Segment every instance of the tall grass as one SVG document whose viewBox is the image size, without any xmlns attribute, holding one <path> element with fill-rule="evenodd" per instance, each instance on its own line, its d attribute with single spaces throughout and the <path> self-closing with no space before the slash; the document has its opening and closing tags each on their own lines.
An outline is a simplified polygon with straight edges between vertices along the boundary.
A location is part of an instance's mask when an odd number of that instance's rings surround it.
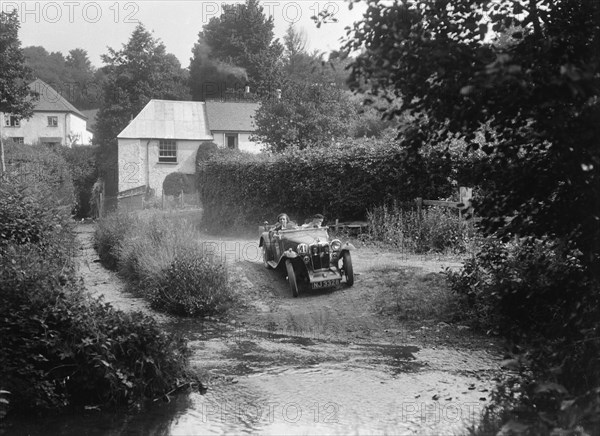
<svg viewBox="0 0 600 436">
<path fill-rule="evenodd" d="M 369 224 L 366 240 L 377 243 L 385 243 L 403 251 L 418 253 L 436 252 L 441 253 L 463 253 L 471 251 L 476 237 L 475 229 L 472 222 L 460 219 L 457 212 L 448 208 L 436 207 L 425 208 L 420 212 L 394 203 L 390 205 L 383 205 L 372 209 L 367 212 L 367 220 Z"/>
<path fill-rule="evenodd" d="M 137 215 L 118 212 L 100 220 L 95 235 L 95 239 L 100 258 L 106 266 L 116 269 L 135 291 L 148 300 L 155 308 L 179 315 L 196 316 L 206 316 L 224 312 L 235 303 L 235 295 L 229 284 L 227 270 L 221 262 L 206 252 L 192 221 L 156 211 Z"/>
</svg>

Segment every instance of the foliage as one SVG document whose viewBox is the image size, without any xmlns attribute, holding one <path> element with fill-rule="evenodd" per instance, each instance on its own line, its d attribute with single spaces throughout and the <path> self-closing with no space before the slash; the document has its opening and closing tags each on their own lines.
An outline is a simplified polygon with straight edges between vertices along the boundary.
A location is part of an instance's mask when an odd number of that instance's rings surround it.
<svg viewBox="0 0 600 436">
<path fill-rule="evenodd" d="M 583 264 L 573 246 L 550 239 L 522 238 L 506 243 L 490 238 L 473 257 L 466 261 L 461 272 L 447 272 L 451 288 L 460 297 L 464 317 L 478 327 L 505 335 L 518 345 L 529 350 L 517 357 L 528 361 L 527 366 L 534 374 L 529 376 L 530 383 L 516 386 L 514 396 L 522 399 L 518 405 L 508 403 L 503 406 L 511 408 L 512 418 L 529 431 L 539 427 L 550 426 L 548 431 L 539 430 L 538 434 L 549 433 L 552 428 L 565 425 L 568 430 L 589 420 L 589 410 L 595 410 L 598 404 L 597 387 L 600 383 L 600 341 L 597 334 L 597 313 L 600 302 L 598 293 L 589 293 L 590 283 Z M 561 387 L 549 397 L 550 392 L 538 390 L 543 381 Z"/>
<path fill-rule="evenodd" d="M 273 40 L 274 35 L 273 31 L 274 27 L 273 17 L 267 17 L 258 0 L 246 0 L 245 4 L 222 4 L 222 14 L 218 17 L 212 17 L 199 34 L 199 38 L 192 51 L 193 55 L 190 65 L 190 82 L 193 98 L 201 101 L 209 97 L 218 98 L 223 96 L 207 93 L 211 88 L 225 83 L 229 87 L 234 86 L 243 87 L 247 84 L 254 90 L 259 93 L 272 88 L 280 78 L 280 58 L 283 48 L 277 40 Z"/>
<path fill-rule="evenodd" d="M 36 97 L 32 93 L 24 79 L 29 74 L 29 70 L 25 64 L 25 60 L 18 35 L 20 24 L 18 16 L 16 11 L 9 13 L 2 11 L 0 14 L 0 63 L 3 67 L 0 70 L 0 112 L 5 113 L 9 113 L 23 118 L 27 118 L 32 114 L 33 104 L 31 97 Z"/>
<path fill-rule="evenodd" d="M 412 158 L 394 144 L 384 140 L 357 140 L 333 146 L 328 149 L 312 148 L 300 151 L 292 149 L 276 156 L 252 155 L 226 150 L 220 151 L 198 168 L 198 187 L 204 207 L 203 225 L 214 230 L 222 230 L 251 225 L 272 219 L 284 210 L 296 220 L 317 213 L 323 214 L 329 219 L 364 219 L 367 209 L 395 199 L 400 201 L 413 200 L 417 197 L 432 198 L 443 198 L 450 194 L 451 186 L 448 182 L 450 165 L 441 154 L 432 154 L 428 161 Z"/>
<path fill-rule="evenodd" d="M 195 191 L 194 176 L 192 175 L 186 174 L 179 172 L 168 173 L 163 183 L 163 191 L 164 195 L 175 196 L 179 196 L 182 192 L 185 194 L 193 193 Z"/>
<path fill-rule="evenodd" d="M 202 142 L 198 147 L 196 155 L 196 163 L 195 161 L 196 166 L 200 165 L 203 162 L 209 159 L 212 154 L 218 151 L 218 147 L 216 143 L 212 142 Z"/>
<path fill-rule="evenodd" d="M 57 203 L 53 192 L 45 190 L 34 181 L 28 181 L 26 186 L 13 177 L 0 187 L 0 211 L 2 226 L 0 233 L 0 352 L 0 389 L 3 415 L 8 401 L 8 412 L 27 414 L 93 406 L 106 407 L 136 404 L 145 399 L 164 395 L 182 382 L 191 381 L 186 368 L 187 349 L 183 342 L 164 333 L 153 320 L 139 313 L 128 314 L 115 310 L 109 305 L 90 297 L 77 277 L 73 257 L 76 247 L 70 217 Z"/>
<path fill-rule="evenodd" d="M 59 205 L 71 208 L 74 201 L 74 188 L 68 164 L 63 157 L 46 147 L 9 143 L 5 147 L 7 171 L 9 177 L 21 182 L 32 190 L 46 192 Z"/>
<path fill-rule="evenodd" d="M 178 315 L 191 316 L 207 316 L 225 312 L 234 300 L 233 295 L 230 290 L 226 271 L 224 265 L 212 261 L 199 250 L 195 253 L 188 251 L 179 253 L 162 273 L 160 277 L 150 291 L 150 297 L 153 307 Z"/>
<path fill-rule="evenodd" d="M 502 3 L 481 0 L 477 9 L 469 1 L 447 2 L 398 2 L 389 5 L 370 4 L 363 23 L 355 26 L 346 49 L 356 49 L 366 43 L 365 51 L 356 58 L 352 71 L 353 86 L 359 88 L 365 85 L 375 93 L 401 98 L 402 105 L 389 111 L 393 114 L 410 113 L 419 114 L 413 127 L 405 134 L 404 144 L 417 149 L 426 143 L 435 144 L 455 133 L 463 136 L 472 149 L 480 146 L 473 140 L 476 131 L 482 123 L 490 127 L 482 150 L 491 156 L 491 164 L 484 176 L 490 189 L 478 204 L 478 212 L 488 233 L 531 235 L 555 234 L 576 241 L 588 265 L 597 265 L 600 239 L 597 221 L 600 211 L 598 201 L 598 166 L 600 159 L 594 138 L 598 136 L 598 79 L 600 36 L 600 6 L 595 2 L 546 1 L 538 2 L 509 1 Z M 485 40 L 490 29 L 496 32 L 512 29 L 514 25 L 524 28 L 521 32 L 511 32 L 512 43 L 495 45 Z M 498 140 L 492 141 L 492 132 Z"/>
<path fill-rule="evenodd" d="M 93 187 L 98 177 L 98 172 L 96 160 L 97 152 L 97 147 L 83 146 L 75 146 L 70 148 L 64 147 L 60 147 L 57 151 L 67 162 L 75 190 L 75 198 L 74 215 L 78 218 L 82 218 L 91 216 L 90 203 Z"/>
<path fill-rule="evenodd" d="M 466 264 L 462 277 L 454 282 L 481 321 L 489 318 L 490 326 L 534 346 L 532 358 L 536 375 L 544 376 L 553 366 L 562 370 L 556 377 L 569 393 L 576 396 L 599 386 L 598 351 L 600 268 L 600 179 L 600 148 L 596 145 L 600 130 L 600 4 L 596 2 L 562 0 L 454 1 L 397 1 L 389 3 L 370 3 L 362 23 L 355 24 L 345 50 L 363 49 L 352 66 L 351 78 L 353 89 L 368 89 L 372 94 L 398 100 L 401 104 L 388 110 L 388 115 L 410 114 L 415 120 L 403 133 L 402 143 L 414 153 L 428 144 L 446 149 L 450 140 L 458 138 L 466 142 L 465 154 L 480 150 L 486 155 L 472 174 L 474 183 L 484 189 L 473 205 L 486 234 L 510 241 L 517 237 L 517 247 L 491 246 Z M 484 132 L 485 142 L 475 140 L 477 131 Z M 490 41 L 491 32 L 502 36 Z"/>
<path fill-rule="evenodd" d="M 367 211 L 368 233 L 364 236 L 364 240 L 380 243 L 413 253 L 440 252 L 451 251 L 457 253 L 463 253 L 469 250 L 475 237 L 475 231 L 472 222 L 460 219 L 457 212 L 439 207 L 432 207 L 423 209 L 420 214 L 415 208 L 415 203 L 408 205 L 399 205 L 394 201 L 391 205 L 383 205 L 375 207 Z"/>
<path fill-rule="evenodd" d="M 99 220 L 95 239 L 99 247 L 104 245 L 103 252 L 109 254 L 101 258 L 106 266 L 117 267 L 120 275 L 127 280 L 132 288 L 152 303 L 153 307 L 173 314 L 192 316 L 205 316 L 224 312 L 237 300 L 229 284 L 225 266 L 204 252 L 204 244 L 192 236 L 196 232 L 189 221 L 173 219 L 174 216 L 153 212 L 150 216 L 142 217 L 122 214 L 112 214 Z"/>
<path fill-rule="evenodd" d="M 256 139 L 267 144 L 271 151 L 280 152 L 289 147 L 302 149 L 314 146 L 327 147 L 335 140 L 340 140 L 348 137 L 357 109 L 351 100 L 348 92 L 325 83 L 312 83 L 305 81 L 296 82 L 289 80 L 284 85 L 281 99 L 268 96 L 263 100 L 255 116 L 256 129 L 254 133 Z"/>
</svg>

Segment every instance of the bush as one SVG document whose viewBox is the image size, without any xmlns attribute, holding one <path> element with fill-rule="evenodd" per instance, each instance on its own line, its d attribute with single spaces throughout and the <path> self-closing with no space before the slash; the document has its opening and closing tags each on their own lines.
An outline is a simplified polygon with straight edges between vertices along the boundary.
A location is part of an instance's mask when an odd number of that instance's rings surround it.
<svg viewBox="0 0 600 436">
<path fill-rule="evenodd" d="M 86 294 L 81 281 L 77 278 L 73 257 L 75 245 L 71 219 L 64 208 L 56 206 L 56 199 L 34 184 L 27 193 L 18 180 L 9 179 L 0 186 L 0 214 L 2 218 L 0 236 L 0 390 L 2 396 L 0 415 L 6 414 L 7 402 L 10 413 L 26 413 L 75 408 L 91 405 L 104 407 L 128 405 L 165 394 L 183 381 L 193 381 L 187 371 L 187 348 L 182 341 L 164 333 L 154 320 L 139 313 L 125 314 Z"/>
<path fill-rule="evenodd" d="M 181 193 L 188 194 L 195 192 L 194 180 L 193 180 L 195 176 L 178 172 L 168 173 L 163 183 L 163 194 L 165 195 L 179 197 Z"/>
<path fill-rule="evenodd" d="M 505 243 L 490 237 L 483 244 L 479 251 L 465 262 L 463 269 L 458 272 L 448 272 L 448 277 L 453 291 L 464 299 L 471 316 L 484 328 L 493 329 L 510 336 L 521 332 L 548 337 L 560 337 L 566 334 L 564 322 L 570 318 L 574 302 L 584 292 L 585 286 L 584 270 L 575 253 L 570 252 L 549 239 L 534 239 L 528 238 Z"/>
<path fill-rule="evenodd" d="M 192 224 L 186 221 L 167 219 L 168 214 L 154 213 L 141 216 L 110 215 L 100 220 L 96 236 L 98 246 L 103 245 L 109 254 L 106 258 L 111 266 L 116 266 L 121 276 L 125 278 L 133 289 L 149 301 L 156 308 L 176 315 L 199 316 L 206 316 L 225 312 L 236 300 L 235 294 L 229 285 L 226 267 L 203 252 L 202 242 L 191 236 L 196 232 Z"/>
<path fill-rule="evenodd" d="M 199 253 L 184 252 L 176 256 L 168 267 L 162 271 L 158 280 L 154 282 L 150 290 L 150 297 L 153 307 L 178 315 L 193 316 L 207 316 L 225 312 L 234 300 L 229 288 L 227 273 L 223 265 L 214 263 L 207 257 Z"/>
<path fill-rule="evenodd" d="M 461 271 L 447 273 L 451 288 L 459 297 L 465 319 L 484 329 L 502 334 L 510 338 L 517 358 L 524 363 L 524 372 L 516 383 L 509 381 L 500 386 L 498 401 L 505 402 L 501 406 L 512 410 L 515 428 L 520 426 L 533 434 L 549 434 L 555 431 L 577 430 L 576 426 L 581 425 L 598 430 L 597 412 L 600 405 L 600 338 L 600 295 L 598 285 L 585 269 L 580 253 L 565 241 L 548 238 L 523 238 L 504 243 L 491 237 L 473 257 L 466 261 Z M 510 392 L 510 398 L 501 396 L 502 392 Z M 560 434 L 580 434 L 566 432 Z"/>
<path fill-rule="evenodd" d="M 299 219 L 319 212 L 332 219 L 364 219 L 368 209 L 394 199 L 401 201 L 413 200 L 417 197 L 436 198 L 449 196 L 452 187 L 449 182 L 451 162 L 440 153 L 432 152 L 427 160 L 414 156 L 393 143 L 382 140 L 363 140 L 336 146 L 298 150 L 291 149 L 280 155 L 252 155 L 226 150 L 221 150 L 204 163 L 198 165 L 198 187 L 204 207 L 203 224 L 211 230 L 225 230 L 241 226 L 253 226 L 266 220 L 271 220 L 283 211 Z"/>
<path fill-rule="evenodd" d="M 46 196 L 51 197 L 55 203 L 59 205 L 72 207 L 75 196 L 75 192 L 68 165 L 64 158 L 55 152 L 44 146 L 32 146 L 20 144 L 8 143 L 5 146 L 7 177 L 28 186 L 30 190 L 42 190 Z"/>
</svg>

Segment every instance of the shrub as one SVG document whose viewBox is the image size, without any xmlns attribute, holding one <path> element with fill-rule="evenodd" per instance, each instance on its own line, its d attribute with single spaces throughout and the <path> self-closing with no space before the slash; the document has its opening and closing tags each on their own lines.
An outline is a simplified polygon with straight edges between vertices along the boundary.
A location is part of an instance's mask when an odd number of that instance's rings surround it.
<svg viewBox="0 0 600 436">
<path fill-rule="evenodd" d="M 0 211 L 2 227 L 0 234 L 0 371 L 1 416 L 8 408 L 11 413 L 26 413 L 82 407 L 86 405 L 117 406 L 138 403 L 144 399 L 163 395 L 183 381 L 193 381 L 187 371 L 187 349 L 182 341 L 163 332 L 154 320 L 139 313 L 125 314 L 85 293 L 82 283 L 77 277 L 73 259 L 75 245 L 70 218 L 63 208 L 57 206 L 55 199 L 33 183 L 28 194 L 18 180 L 9 179 L 0 186 Z"/>
<path fill-rule="evenodd" d="M 214 263 L 201 253 L 183 252 L 175 257 L 169 266 L 163 270 L 158 280 L 153 283 L 150 289 L 150 297 L 153 307 L 178 315 L 193 316 L 207 316 L 225 312 L 230 305 L 235 301 L 229 286 L 227 272 L 223 265 Z"/>
<path fill-rule="evenodd" d="M 46 196 L 52 198 L 55 204 L 72 207 L 74 200 L 74 188 L 68 164 L 63 157 L 47 147 L 8 143 L 5 146 L 7 173 L 7 177 L 30 187 L 30 189 L 43 190 Z"/>
<path fill-rule="evenodd" d="M 174 196 L 178 197 L 182 192 L 186 194 L 193 193 L 195 190 L 194 181 L 194 177 L 195 176 L 178 172 L 174 172 L 168 174 L 165 178 L 163 185 L 163 194 L 165 195 Z"/>
<path fill-rule="evenodd" d="M 517 357 L 523 364 L 521 376 L 504 382 L 499 387 L 496 407 L 506 409 L 495 417 L 504 421 L 510 412 L 512 421 L 504 425 L 505 430 L 517 428 L 529 434 L 580 434 L 584 425 L 593 434 L 599 430 L 597 410 L 600 405 L 600 340 L 598 334 L 600 327 L 600 296 L 598 284 L 586 269 L 581 253 L 566 241 L 547 237 L 514 239 L 506 244 L 492 237 L 484 243 L 479 252 L 466 261 L 461 271 L 447 273 L 451 288 L 459 297 L 465 319 L 482 328 L 500 333 L 510 338 Z M 493 418 L 494 409 L 489 409 L 487 419 Z"/>
<path fill-rule="evenodd" d="M 186 348 L 184 343 L 164 333 L 153 319 L 139 314 L 126 314 L 86 295 L 81 284 L 72 274 L 48 264 L 48 253 L 41 253 L 31 247 L 20 247 L 11 253 L 10 260 L 3 256 L 0 283 L 0 340 L 2 351 L 0 362 L 0 376 L 2 388 L 11 392 L 11 407 L 20 412 L 63 408 L 67 406 L 81 407 L 85 405 L 122 406 L 164 394 L 186 377 Z"/>
</svg>

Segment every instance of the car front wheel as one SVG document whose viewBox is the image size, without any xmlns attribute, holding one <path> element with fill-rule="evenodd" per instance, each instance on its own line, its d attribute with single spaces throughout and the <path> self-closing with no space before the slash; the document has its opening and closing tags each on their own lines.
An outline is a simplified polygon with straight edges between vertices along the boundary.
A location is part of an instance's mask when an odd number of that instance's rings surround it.
<svg viewBox="0 0 600 436">
<path fill-rule="evenodd" d="M 286 266 L 288 277 L 288 279 L 290 287 L 293 297 L 297 298 L 299 294 L 298 291 L 298 287 L 293 266 L 290 260 L 286 260 Z"/>
<path fill-rule="evenodd" d="M 343 254 L 342 263 L 344 275 L 346 279 L 346 283 L 348 286 L 352 286 L 354 282 L 354 278 L 353 271 L 351 256 L 350 252 L 346 251 Z"/>
</svg>

